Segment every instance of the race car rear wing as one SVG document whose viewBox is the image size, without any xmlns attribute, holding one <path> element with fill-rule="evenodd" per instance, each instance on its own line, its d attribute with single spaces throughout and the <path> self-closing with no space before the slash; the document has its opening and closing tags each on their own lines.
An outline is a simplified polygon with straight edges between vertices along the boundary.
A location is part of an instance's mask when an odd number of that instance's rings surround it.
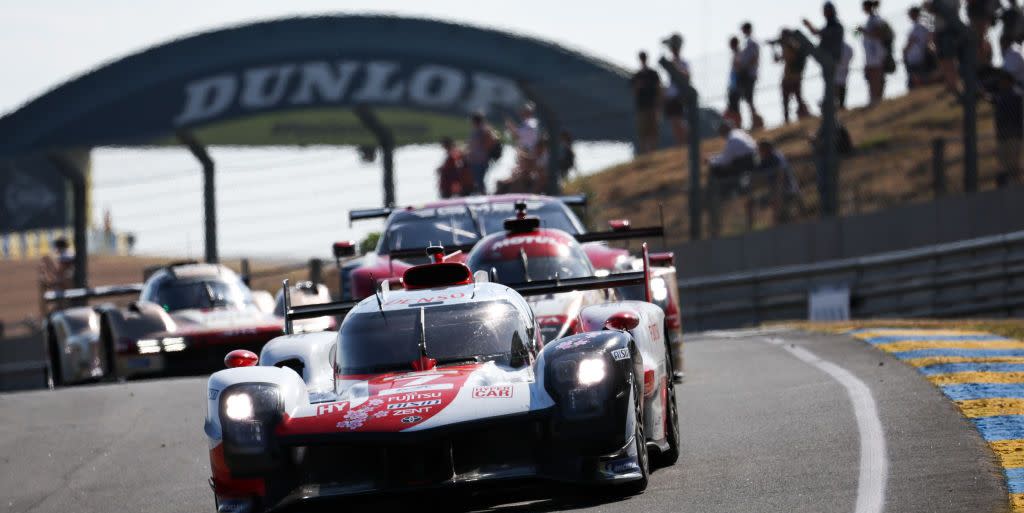
<svg viewBox="0 0 1024 513">
<path fill-rule="evenodd" d="M 82 288 L 50 290 L 46 291 L 43 296 L 44 301 L 49 302 L 64 300 L 70 300 L 112 297 L 127 295 L 140 294 L 143 288 L 143 283 L 137 283 L 133 284 L 91 287 L 87 288 Z"/>
<path fill-rule="evenodd" d="M 587 195 L 583 194 L 579 194 L 575 195 L 567 195 L 559 196 L 558 199 L 560 201 L 564 204 L 571 207 L 573 206 L 586 207 L 588 203 Z"/>
<path fill-rule="evenodd" d="M 664 226 L 650 226 L 652 227 L 630 228 L 600 232 L 592 232 L 575 235 L 575 239 L 581 243 L 618 240 L 639 239 L 655 237 L 665 237 Z"/>
<path fill-rule="evenodd" d="M 355 221 L 369 219 L 386 218 L 395 210 L 390 207 L 384 207 L 382 208 L 360 209 L 350 211 L 349 216 L 350 226 Z"/>
<path fill-rule="evenodd" d="M 349 312 L 360 301 L 338 301 L 325 303 L 296 306 L 291 306 L 291 288 L 288 280 L 286 278 L 283 282 L 283 306 L 285 325 L 285 334 L 291 334 L 294 332 L 293 327 L 293 322 L 297 320 L 309 319 L 321 317 L 343 316 Z"/>
<path fill-rule="evenodd" d="M 380 255 L 386 255 L 394 259 L 398 259 L 414 257 L 425 257 L 429 254 L 427 252 L 430 247 L 418 247 L 420 248 L 398 249 L 394 249 L 385 251 Z M 445 246 L 446 251 L 450 249 L 453 252 L 460 251 L 467 254 L 473 248 L 475 244 L 464 244 L 466 245 Z"/>
</svg>

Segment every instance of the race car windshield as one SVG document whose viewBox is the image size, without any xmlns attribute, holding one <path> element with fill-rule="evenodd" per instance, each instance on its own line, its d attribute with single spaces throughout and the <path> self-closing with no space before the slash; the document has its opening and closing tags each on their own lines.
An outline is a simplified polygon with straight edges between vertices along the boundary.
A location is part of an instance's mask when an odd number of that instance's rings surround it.
<svg viewBox="0 0 1024 513">
<path fill-rule="evenodd" d="M 418 248 L 424 248 L 432 244 L 441 243 L 447 245 L 458 245 L 473 244 L 480 238 L 475 222 L 464 209 L 458 212 L 454 212 L 421 217 L 417 216 L 408 216 L 393 222 L 389 225 L 381 247 L 390 250 Z"/>
<path fill-rule="evenodd" d="M 554 202 L 527 202 L 529 215 L 538 217 L 541 223 L 541 227 L 547 229 L 557 229 L 574 235 L 581 232 L 575 223 L 570 219 L 563 206 Z M 495 203 L 487 205 L 479 206 L 474 209 L 478 216 L 486 234 L 496 233 L 504 231 L 504 220 L 515 216 L 514 203 Z"/>
<path fill-rule="evenodd" d="M 143 299 L 160 305 L 167 311 L 172 311 L 195 308 L 232 307 L 241 309 L 252 302 L 251 294 L 240 283 L 236 284 L 220 280 L 169 280 L 162 283 L 149 295 Z"/>
<path fill-rule="evenodd" d="M 494 281 L 506 284 L 522 283 L 530 281 L 547 280 L 558 278 L 563 279 L 585 277 L 593 275 L 593 270 L 585 253 L 577 246 L 568 246 L 568 254 L 556 256 L 526 256 L 524 252 L 514 259 L 487 252 L 480 252 L 472 255 L 466 264 L 475 272 L 482 270 L 488 272 Z"/>
<path fill-rule="evenodd" d="M 488 301 L 423 307 L 427 357 L 437 359 L 438 365 L 490 361 L 505 364 L 509 362 L 514 345 L 528 341 L 524 320 L 517 309 L 507 301 Z M 411 305 L 402 309 L 350 314 L 343 323 L 340 331 L 336 363 L 341 374 L 362 374 L 411 369 L 412 362 L 420 357 L 420 307 Z"/>
</svg>

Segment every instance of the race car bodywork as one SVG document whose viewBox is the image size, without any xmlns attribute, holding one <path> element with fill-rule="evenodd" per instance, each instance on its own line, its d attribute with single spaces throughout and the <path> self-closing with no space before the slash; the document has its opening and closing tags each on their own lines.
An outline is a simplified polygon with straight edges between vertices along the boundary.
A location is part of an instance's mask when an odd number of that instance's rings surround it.
<svg viewBox="0 0 1024 513">
<path fill-rule="evenodd" d="M 580 312 L 581 332 L 544 344 L 536 318 L 523 295 L 478 273 L 474 278 L 462 263 L 439 262 L 413 267 L 403 276 L 407 290 L 391 291 L 385 283 L 376 294 L 351 308 L 338 333 L 309 333 L 279 337 L 266 345 L 256 366 L 229 368 L 210 376 L 205 431 L 209 439 L 213 490 L 220 511 L 262 511 L 313 498 L 466 486 L 502 480 L 538 480 L 608 484 L 624 494 L 637 493 L 647 485 L 649 447 L 668 464 L 678 456 L 678 422 L 663 335 L 664 312 L 655 305 L 637 300 L 591 305 Z M 521 290 L 526 295 L 604 288 L 644 280 L 644 272 L 615 277 L 535 282 Z M 303 308 L 292 308 L 288 313 L 301 319 Z"/>
<path fill-rule="evenodd" d="M 265 342 L 281 334 L 284 324 L 282 314 L 274 315 L 274 299 L 265 291 L 251 291 L 233 271 L 221 265 L 188 263 L 163 267 L 149 276 L 144 284 L 90 289 L 77 289 L 49 292 L 47 299 L 53 303 L 121 295 L 138 294 L 138 299 L 123 307 L 108 303 L 92 306 L 75 306 L 56 310 L 48 315 L 44 323 L 51 381 L 56 385 L 69 384 L 104 377 L 127 377 L 171 371 L 187 371 L 213 369 L 219 366 L 227 349 L 241 346 L 259 350 Z M 322 303 L 330 300 L 326 287 L 305 283 L 295 287 L 296 304 Z M 334 322 L 330 317 L 303 321 L 300 328 L 313 331 L 333 328 Z"/>
<path fill-rule="evenodd" d="M 541 219 L 541 228 L 559 230 L 577 238 L 594 270 L 602 274 L 637 271 L 643 263 L 626 249 L 610 247 L 605 241 L 613 238 L 626 239 L 650 235 L 642 229 L 632 228 L 628 220 L 614 220 L 609 223 L 612 232 L 587 233 L 585 227 L 569 206 L 582 206 L 586 204 L 585 196 L 552 197 L 516 194 L 511 195 L 477 196 L 438 201 L 418 207 L 357 210 L 350 212 L 350 221 L 378 218 L 388 218 L 375 251 L 344 263 L 339 269 L 341 297 L 345 300 L 358 300 L 373 294 L 380 282 L 389 281 L 392 289 L 400 287 L 400 277 L 408 268 L 422 261 L 423 249 L 434 243 L 443 243 L 449 249 L 461 249 L 463 254 L 454 258 L 461 262 L 479 241 L 491 234 L 504 232 L 504 220 L 514 215 L 516 203 L 524 203 L 531 214 Z M 682 327 L 679 305 L 679 296 L 674 259 L 671 253 L 654 253 L 652 259 L 654 302 L 663 308 L 666 314 L 666 329 L 678 378 L 684 369 Z M 619 291 L 628 299 L 644 298 L 639 288 L 633 287 Z M 556 318 L 549 316 L 545 319 L 549 332 Z"/>
</svg>

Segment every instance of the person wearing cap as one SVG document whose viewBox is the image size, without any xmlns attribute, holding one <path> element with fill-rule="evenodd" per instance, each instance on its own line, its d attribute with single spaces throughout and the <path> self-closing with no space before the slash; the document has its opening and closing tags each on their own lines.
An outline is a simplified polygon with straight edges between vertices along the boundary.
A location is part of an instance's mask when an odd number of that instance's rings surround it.
<svg viewBox="0 0 1024 513">
<path fill-rule="evenodd" d="M 471 115 L 471 130 L 467 146 L 466 163 L 473 175 L 473 192 L 477 194 L 486 194 L 486 185 L 485 180 L 495 147 L 499 143 L 494 131 L 486 121 L 483 113 L 478 112 Z"/>
<path fill-rule="evenodd" d="M 738 55 L 737 70 L 737 82 L 742 98 L 748 105 L 750 110 L 752 123 L 752 130 L 763 128 L 763 120 L 758 113 L 754 103 L 754 96 L 759 69 L 760 45 L 754 38 L 752 34 L 752 26 L 750 22 L 744 22 L 740 28 L 745 40 L 744 44 Z"/>
<path fill-rule="evenodd" d="M 682 145 L 686 144 L 689 128 L 685 120 L 682 85 L 677 83 L 670 77 L 669 85 L 666 91 L 663 112 L 671 127 L 677 144 Z M 670 60 L 677 70 L 685 77 L 689 78 L 691 73 L 689 63 L 681 55 L 683 43 L 683 37 L 678 33 L 674 33 L 662 42 L 668 47 L 671 54 Z"/>
</svg>

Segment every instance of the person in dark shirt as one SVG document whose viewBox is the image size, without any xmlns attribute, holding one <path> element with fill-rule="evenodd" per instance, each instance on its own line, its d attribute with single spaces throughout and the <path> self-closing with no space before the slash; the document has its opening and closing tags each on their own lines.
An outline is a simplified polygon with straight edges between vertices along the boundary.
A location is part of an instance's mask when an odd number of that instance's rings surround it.
<svg viewBox="0 0 1024 513">
<path fill-rule="evenodd" d="M 661 85 L 659 74 L 647 65 L 647 53 L 641 50 L 639 57 L 641 68 L 632 77 L 630 82 L 633 91 L 636 114 L 636 126 L 638 137 L 638 154 L 645 154 L 657 148 L 658 128 L 658 107 L 660 103 Z"/>
<path fill-rule="evenodd" d="M 819 47 L 827 53 L 837 63 L 841 60 L 843 47 L 844 31 L 843 25 L 839 22 L 836 9 L 832 1 L 824 2 L 823 9 L 823 14 L 826 20 L 825 26 L 821 28 L 815 28 L 809 20 L 805 19 L 803 21 L 804 25 L 814 34 L 820 38 Z"/>
<path fill-rule="evenodd" d="M 573 139 L 571 135 L 568 131 L 564 130 L 560 134 L 560 149 L 559 168 L 561 179 L 564 180 L 568 178 L 570 172 L 576 168 L 576 156 L 573 147 Z"/>
<path fill-rule="evenodd" d="M 783 114 L 785 123 L 790 123 L 790 113 L 789 106 L 791 98 L 796 100 L 797 107 L 796 115 L 799 120 L 808 116 L 809 112 L 802 96 L 802 83 L 803 73 L 807 60 L 807 54 L 803 53 L 793 42 L 784 38 L 780 39 L 772 42 L 775 49 L 774 58 L 776 62 L 782 62 L 784 67 L 781 85 Z"/>
<path fill-rule="evenodd" d="M 450 137 L 444 137 L 441 142 L 442 147 L 445 151 L 445 160 L 437 170 L 439 177 L 439 193 L 442 198 L 449 198 L 466 194 L 472 191 L 473 179 L 465 164 L 462 152 L 457 148 Z"/>
<path fill-rule="evenodd" d="M 998 156 L 1003 169 L 997 180 L 1001 186 L 1011 183 L 1021 183 L 1022 178 L 1020 161 L 1024 134 L 1024 101 L 1014 88 L 1014 79 L 1009 73 L 1001 72 L 998 79 L 996 91 L 991 95 L 990 100 L 994 105 L 994 119 L 998 150 Z"/>
</svg>

